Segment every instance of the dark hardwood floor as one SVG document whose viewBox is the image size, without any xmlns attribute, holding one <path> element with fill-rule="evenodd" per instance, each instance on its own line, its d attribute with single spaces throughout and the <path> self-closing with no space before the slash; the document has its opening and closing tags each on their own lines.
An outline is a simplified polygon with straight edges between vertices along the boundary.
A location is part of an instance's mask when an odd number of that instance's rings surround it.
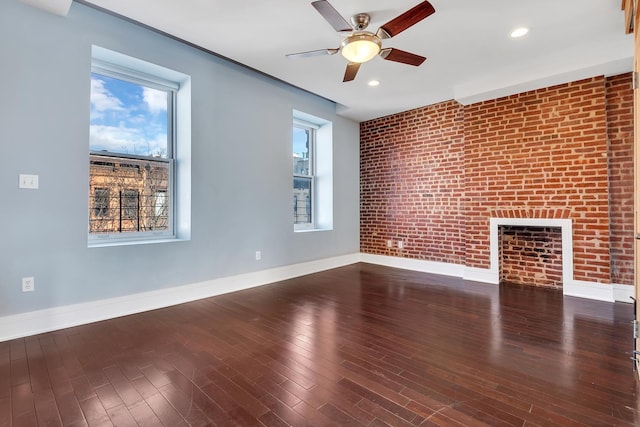
<svg viewBox="0 0 640 427">
<path fill-rule="evenodd" d="M 266 286 L 131 316 L 0 343 L 0 426 L 60 425 L 227 426 L 415 425 L 622 426 L 639 425 L 637 387 L 630 359 L 632 306 L 563 297 L 559 291 L 512 286 L 494 286 L 364 264 L 358 264 Z"/>
</svg>

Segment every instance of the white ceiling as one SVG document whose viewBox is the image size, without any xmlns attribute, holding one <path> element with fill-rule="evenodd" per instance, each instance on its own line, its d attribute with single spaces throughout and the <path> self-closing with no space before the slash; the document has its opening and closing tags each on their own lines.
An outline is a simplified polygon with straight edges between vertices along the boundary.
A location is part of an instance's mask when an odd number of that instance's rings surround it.
<svg viewBox="0 0 640 427">
<path fill-rule="evenodd" d="M 375 58 L 362 66 L 355 80 L 347 83 L 342 82 L 346 61 L 341 55 L 291 59 L 284 56 L 288 53 L 338 47 L 342 39 L 311 5 L 311 0 L 85 0 L 90 3 L 175 36 L 336 102 L 339 114 L 361 121 L 455 98 L 464 104 L 601 74 L 609 75 L 632 70 L 633 39 L 631 35 L 625 35 L 623 27 L 624 14 L 620 9 L 621 0 L 430 0 L 437 12 L 395 37 L 382 42 L 385 47 L 394 47 L 428 57 L 420 68 Z M 421 0 L 329 0 L 345 19 L 356 13 L 365 12 L 371 15 L 370 30 L 374 31 L 381 25 L 417 4 Z M 529 26 L 530 33 L 521 39 L 510 39 L 509 33 L 518 26 Z M 373 88 L 366 84 L 371 79 L 381 80 L 380 86 Z M 23 0 L 30 3 L 51 3 L 51 0 Z"/>
</svg>

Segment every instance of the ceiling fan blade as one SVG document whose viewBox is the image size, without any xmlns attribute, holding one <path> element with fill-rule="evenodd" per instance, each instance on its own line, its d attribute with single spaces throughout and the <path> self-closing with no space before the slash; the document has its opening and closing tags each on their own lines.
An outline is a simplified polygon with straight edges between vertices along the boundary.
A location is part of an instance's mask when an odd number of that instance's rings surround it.
<svg viewBox="0 0 640 427">
<path fill-rule="evenodd" d="M 408 52 L 393 48 L 386 48 L 381 50 L 379 54 L 383 59 L 393 61 L 410 65 L 417 66 L 421 65 L 426 59 L 425 57 Z"/>
<path fill-rule="evenodd" d="M 361 63 L 359 63 L 349 62 L 347 66 L 343 80 L 343 82 L 346 82 L 354 80 L 358 71 L 360 67 Z"/>
<path fill-rule="evenodd" d="M 325 0 L 319 0 L 311 3 L 312 5 L 324 18 L 337 32 L 352 31 L 353 29 L 351 25 L 345 20 L 329 2 Z"/>
<path fill-rule="evenodd" d="M 299 58 L 319 56 L 329 55 L 333 55 L 340 51 L 338 48 L 327 48 L 329 49 L 324 49 L 302 52 L 286 54 L 286 57 L 291 58 Z"/>
<path fill-rule="evenodd" d="M 431 15 L 435 12 L 435 8 L 427 1 L 423 1 L 423 2 L 388 22 L 380 27 L 377 32 L 377 36 L 384 39 L 393 37 Z"/>
</svg>

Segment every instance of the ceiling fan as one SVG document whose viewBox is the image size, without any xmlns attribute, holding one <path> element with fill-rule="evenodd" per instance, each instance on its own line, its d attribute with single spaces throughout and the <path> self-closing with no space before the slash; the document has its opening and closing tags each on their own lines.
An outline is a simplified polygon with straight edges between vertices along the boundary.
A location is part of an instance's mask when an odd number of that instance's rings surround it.
<svg viewBox="0 0 640 427">
<path fill-rule="evenodd" d="M 341 42 L 340 47 L 287 54 L 286 57 L 307 57 L 325 55 L 333 55 L 339 52 L 349 61 L 344 75 L 343 82 L 354 81 L 361 64 L 372 59 L 377 55 L 386 60 L 417 66 L 421 65 L 426 59 L 425 57 L 394 48 L 382 48 L 382 40 L 391 38 L 431 15 L 435 13 L 435 9 L 428 1 L 424 1 L 383 25 L 374 33 L 366 30 L 370 20 L 370 16 L 364 12 L 351 16 L 351 25 L 347 22 L 327 0 L 321 0 L 310 3 L 338 33 L 349 33 Z"/>
</svg>

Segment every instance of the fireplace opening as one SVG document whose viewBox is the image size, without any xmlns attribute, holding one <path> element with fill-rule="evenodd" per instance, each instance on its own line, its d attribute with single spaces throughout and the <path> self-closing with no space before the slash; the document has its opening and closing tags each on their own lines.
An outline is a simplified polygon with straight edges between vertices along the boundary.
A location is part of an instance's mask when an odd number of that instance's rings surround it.
<svg viewBox="0 0 640 427">
<path fill-rule="evenodd" d="M 558 227 L 509 225 L 502 225 L 498 227 L 499 271 L 499 277 L 500 283 L 534 286 L 558 289 L 562 288 L 563 275 L 562 244 L 562 229 Z"/>
</svg>

